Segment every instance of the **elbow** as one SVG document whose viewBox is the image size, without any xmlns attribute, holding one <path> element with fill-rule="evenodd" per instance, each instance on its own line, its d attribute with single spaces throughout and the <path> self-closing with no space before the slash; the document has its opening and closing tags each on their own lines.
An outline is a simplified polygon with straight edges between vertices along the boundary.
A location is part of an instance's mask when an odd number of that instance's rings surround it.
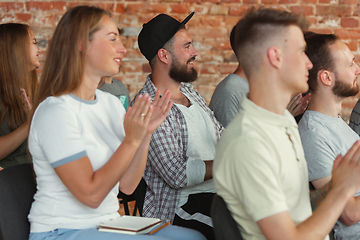
<svg viewBox="0 0 360 240">
<path fill-rule="evenodd" d="M 95 209 L 99 207 L 103 200 L 104 199 L 97 198 L 99 197 L 91 196 L 93 197 L 88 197 L 86 200 L 82 201 L 83 204 L 91 208 Z"/>
<path fill-rule="evenodd" d="M 121 187 L 123 186 L 119 186 L 119 190 L 126 195 L 132 195 L 136 188 L 130 187 L 125 187 L 127 186 Z"/>
<path fill-rule="evenodd" d="M 340 217 L 340 221 L 347 226 L 350 226 L 360 221 L 360 214 L 355 211 L 350 211 L 344 210 L 344 211 Z"/>
<path fill-rule="evenodd" d="M 79 202 L 80 202 L 86 206 L 94 209 L 98 208 L 104 199 L 104 198 L 99 195 L 100 194 L 93 193 L 90 193 L 86 194 L 79 194 L 75 195 L 75 196 Z"/>
</svg>

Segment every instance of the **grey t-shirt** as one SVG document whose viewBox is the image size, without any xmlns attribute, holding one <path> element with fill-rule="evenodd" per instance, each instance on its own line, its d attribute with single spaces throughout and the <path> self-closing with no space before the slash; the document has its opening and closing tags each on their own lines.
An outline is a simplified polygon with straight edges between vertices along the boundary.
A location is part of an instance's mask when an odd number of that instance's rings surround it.
<svg viewBox="0 0 360 240">
<path fill-rule="evenodd" d="M 104 83 L 104 85 L 100 88 L 99 89 L 105 92 L 108 92 L 120 99 L 120 100 L 121 101 L 126 111 L 129 105 L 130 101 L 130 99 L 129 92 L 125 85 L 120 81 L 116 79 L 113 78 L 112 80 L 112 84 Z"/>
<path fill-rule="evenodd" d="M 336 118 L 314 111 L 307 110 L 304 114 L 298 125 L 301 139 L 305 154 L 305 157 L 308 165 L 309 181 L 311 181 L 332 175 L 331 174 L 333 163 L 338 154 L 344 156 L 359 137 L 340 117 Z M 357 223 L 351 226 L 347 226 L 338 220 L 334 228 L 335 234 L 335 239 L 360 239 L 360 222 Z M 359 195 L 359 190 L 355 196 Z"/>
<path fill-rule="evenodd" d="M 360 134 L 360 99 L 359 99 L 356 104 L 351 113 L 350 118 L 349 125 L 359 136 Z"/>
<path fill-rule="evenodd" d="M 235 74 L 230 74 L 219 83 L 215 90 L 211 99 L 209 107 L 213 111 L 215 116 L 220 123 L 225 127 L 228 125 L 238 112 L 243 98 L 249 91 L 249 86 L 248 82 L 244 79 Z"/>
</svg>

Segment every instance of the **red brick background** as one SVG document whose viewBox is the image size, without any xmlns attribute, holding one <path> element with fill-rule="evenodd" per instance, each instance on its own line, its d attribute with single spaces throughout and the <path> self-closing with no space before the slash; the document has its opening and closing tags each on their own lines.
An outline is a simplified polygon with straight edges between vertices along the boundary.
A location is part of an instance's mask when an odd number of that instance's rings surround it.
<svg viewBox="0 0 360 240">
<path fill-rule="evenodd" d="M 115 77 L 126 83 L 132 97 L 142 86 L 150 69 L 146 60 L 138 50 L 137 37 L 143 23 L 146 22 L 159 13 L 166 13 L 180 20 L 184 19 L 190 12 L 195 11 L 195 15 L 187 25 L 188 30 L 194 41 L 194 45 L 199 54 L 195 66 L 199 73 L 199 78 L 193 85 L 208 102 L 216 85 L 228 74 L 236 68 L 236 60 L 231 50 L 228 38 L 231 28 L 246 12 L 249 7 L 256 6 L 274 7 L 306 15 L 311 24 L 311 30 L 323 33 L 335 33 L 346 43 L 354 53 L 359 64 L 360 60 L 360 51 L 359 47 L 360 39 L 360 0 L 201 0 L 127 0 L 97 1 L 93 0 L 85 1 L 70 0 L 66 1 L 0 1 L 0 12 L 1 22 L 24 22 L 31 26 L 42 50 L 41 61 L 43 62 L 46 55 L 46 46 L 58 21 L 67 10 L 76 5 L 89 4 L 104 8 L 112 12 L 113 16 L 119 27 L 124 28 L 123 42 L 127 49 L 127 54 L 124 59 L 121 72 Z M 347 119 L 359 96 L 344 100 L 342 116 Z"/>
</svg>

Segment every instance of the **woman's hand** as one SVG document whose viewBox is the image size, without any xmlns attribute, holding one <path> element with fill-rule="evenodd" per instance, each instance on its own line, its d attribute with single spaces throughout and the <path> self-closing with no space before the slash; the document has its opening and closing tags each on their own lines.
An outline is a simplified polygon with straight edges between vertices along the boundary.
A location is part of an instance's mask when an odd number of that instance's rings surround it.
<svg viewBox="0 0 360 240">
<path fill-rule="evenodd" d="M 125 115 L 124 122 L 125 137 L 124 142 L 126 141 L 134 143 L 139 144 L 141 143 L 144 137 L 147 132 L 149 121 L 152 115 L 153 109 L 151 103 L 151 99 L 147 93 L 143 95 L 139 95 L 135 101 L 132 107 L 130 107 Z"/>
<path fill-rule="evenodd" d="M 30 100 L 30 97 L 28 97 L 24 88 L 20 88 L 21 92 L 22 101 L 23 103 L 23 107 L 25 111 L 26 112 L 30 112 L 30 111 L 32 107 Z"/>
<path fill-rule="evenodd" d="M 172 107 L 173 103 L 170 99 L 171 95 L 170 91 L 167 88 L 161 98 L 160 97 L 160 92 L 158 89 L 156 92 L 154 100 L 152 104 L 153 110 L 153 112 L 148 125 L 147 132 L 148 134 L 152 134 L 162 123 L 166 118 Z"/>
</svg>

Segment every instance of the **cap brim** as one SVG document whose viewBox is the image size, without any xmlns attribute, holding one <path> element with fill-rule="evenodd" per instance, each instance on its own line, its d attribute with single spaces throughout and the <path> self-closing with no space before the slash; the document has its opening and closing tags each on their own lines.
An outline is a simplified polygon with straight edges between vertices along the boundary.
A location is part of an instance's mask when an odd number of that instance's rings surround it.
<svg viewBox="0 0 360 240">
<path fill-rule="evenodd" d="M 181 25 L 185 25 L 193 16 L 195 12 L 193 12 L 187 16 L 181 23 Z"/>
</svg>

